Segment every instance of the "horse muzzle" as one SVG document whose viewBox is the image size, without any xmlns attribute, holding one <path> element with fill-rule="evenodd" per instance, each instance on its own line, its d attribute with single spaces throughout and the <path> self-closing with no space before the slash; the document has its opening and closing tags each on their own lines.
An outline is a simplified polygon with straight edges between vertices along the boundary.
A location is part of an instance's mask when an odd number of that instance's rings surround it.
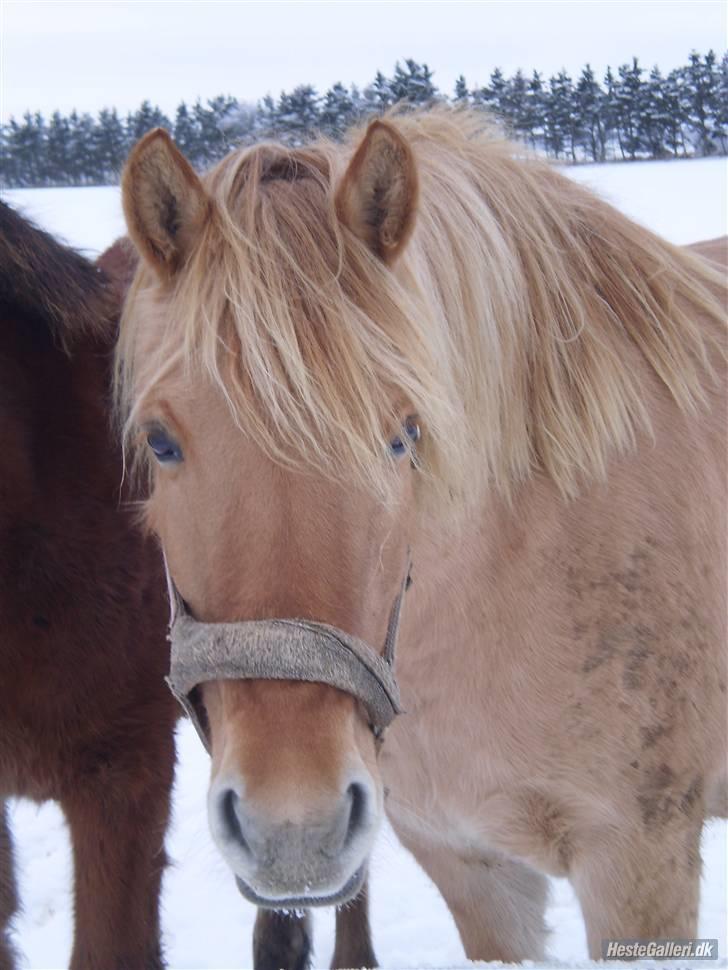
<svg viewBox="0 0 728 970">
<path fill-rule="evenodd" d="M 206 682 L 226 680 L 276 680 L 324 683 L 350 695 L 360 703 L 377 743 L 401 709 L 399 689 L 392 669 L 403 595 L 409 583 L 409 565 L 391 610 L 384 647 L 381 655 L 361 639 L 327 624 L 301 619 L 276 619 L 207 624 L 193 619 L 167 572 L 172 612 L 170 627 L 171 657 L 168 685 L 190 717 L 208 752 L 212 742 L 200 688 Z M 235 774 L 215 778 L 208 796 L 208 813 L 213 836 L 236 876 L 241 893 L 257 904 L 279 909 L 340 903 L 357 893 L 364 878 L 364 863 L 371 849 L 382 810 L 371 780 L 354 769 L 355 775 L 344 779 L 340 793 L 295 819 L 259 810 L 246 796 L 244 779 Z"/>
<path fill-rule="evenodd" d="M 274 820 L 265 812 L 257 811 L 231 778 L 217 778 L 212 786 L 208 798 L 208 813 L 213 838 L 235 874 L 239 891 L 256 905 L 277 909 L 288 909 L 341 903 L 355 895 L 361 887 L 365 872 L 364 860 L 368 857 L 378 826 L 379 813 L 375 794 L 366 780 L 351 782 L 338 799 L 331 799 L 318 811 L 301 820 Z"/>
</svg>

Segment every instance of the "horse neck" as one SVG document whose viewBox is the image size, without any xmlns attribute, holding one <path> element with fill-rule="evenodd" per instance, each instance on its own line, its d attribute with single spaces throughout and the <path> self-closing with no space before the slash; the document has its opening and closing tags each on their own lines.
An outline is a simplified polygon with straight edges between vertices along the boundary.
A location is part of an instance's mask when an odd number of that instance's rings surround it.
<svg viewBox="0 0 728 970">
<path fill-rule="evenodd" d="M 8 349 L 17 364 L 18 381 L 23 385 L 13 417 L 29 446 L 25 449 L 32 464 L 31 476 L 37 509 L 42 512 L 45 503 L 72 500 L 75 507 L 86 498 L 95 499 L 111 495 L 121 480 L 121 460 L 109 419 L 111 340 L 97 335 L 78 336 L 69 351 L 60 348 L 50 334 L 38 332 L 37 323 L 25 320 L 20 322 Z M 36 334 L 28 340 L 28 329 L 36 328 Z"/>
</svg>

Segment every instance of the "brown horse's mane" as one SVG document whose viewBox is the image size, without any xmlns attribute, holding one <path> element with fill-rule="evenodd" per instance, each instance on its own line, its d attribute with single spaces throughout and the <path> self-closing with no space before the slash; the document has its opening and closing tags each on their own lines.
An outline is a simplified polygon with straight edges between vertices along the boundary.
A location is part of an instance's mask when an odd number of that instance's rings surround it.
<svg viewBox="0 0 728 970">
<path fill-rule="evenodd" d="M 0 202 L 0 303 L 18 318 L 31 322 L 49 333 L 56 343 L 65 350 L 70 350 L 75 342 L 83 336 L 109 336 L 118 307 L 110 297 L 108 279 L 93 263 L 71 248 L 62 244 L 47 233 L 39 229 L 4 202 Z"/>
<path fill-rule="evenodd" d="M 420 416 L 424 430 L 421 453 L 423 490 L 446 500 L 476 497 L 491 483 L 504 493 L 539 469 L 568 496 L 586 479 L 604 476 L 610 452 L 631 447 L 651 426 L 645 376 L 656 377 L 680 409 L 695 409 L 704 401 L 715 361 L 725 351 L 721 277 L 703 260 L 660 239 L 545 162 L 502 140 L 478 113 L 440 109 L 387 116 L 412 147 L 419 175 L 420 189 L 414 235 L 391 273 L 337 219 L 334 193 L 362 132 L 353 131 L 343 146 L 322 139 L 301 150 L 266 144 L 231 153 L 204 178 L 212 212 L 185 266 L 160 304 L 151 271 L 143 268 L 136 280 L 122 325 L 119 361 L 122 413 L 133 423 L 135 409 L 174 362 L 205 368 L 227 400 L 234 417 L 275 460 L 348 475 L 386 495 L 392 478 L 384 444 L 403 401 Z M 147 314 L 163 312 L 168 324 L 152 354 L 135 355 L 140 304 Z"/>
</svg>

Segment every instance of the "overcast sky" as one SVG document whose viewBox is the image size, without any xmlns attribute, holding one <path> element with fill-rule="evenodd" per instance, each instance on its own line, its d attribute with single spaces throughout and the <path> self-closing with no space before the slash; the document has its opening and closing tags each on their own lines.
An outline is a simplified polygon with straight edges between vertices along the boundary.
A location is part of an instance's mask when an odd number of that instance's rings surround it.
<svg viewBox="0 0 728 970">
<path fill-rule="evenodd" d="M 396 59 L 408 57 L 429 63 L 439 87 L 449 92 L 457 75 L 464 72 L 469 84 L 484 83 L 496 65 L 511 73 L 519 67 L 551 73 L 563 68 L 576 73 L 588 60 L 600 73 L 608 63 L 615 67 L 636 54 L 647 68 L 656 63 L 665 70 L 685 62 L 690 49 L 723 51 L 727 45 L 726 0 L 488 0 L 484 2 L 394 2 L 387 0 L 316 2 L 243 2 L 239 0 L 72 0 L 0 0 L 1 38 L 0 112 L 4 120 L 27 109 L 92 111 L 112 105 L 125 112 L 148 98 L 172 114 L 178 102 L 228 93 L 250 102 L 307 81 L 323 91 L 336 80 L 366 84 L 378 69 L 390 74 Z"/>
</svg>

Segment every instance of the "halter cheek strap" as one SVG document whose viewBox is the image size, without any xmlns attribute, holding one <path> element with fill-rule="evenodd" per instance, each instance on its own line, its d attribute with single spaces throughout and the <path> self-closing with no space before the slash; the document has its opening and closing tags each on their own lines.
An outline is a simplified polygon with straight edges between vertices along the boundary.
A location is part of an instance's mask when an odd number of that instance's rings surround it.
<svg viewBox="0 0 728 970">
<path fill-rule="evenodd" d="M 164 561 L 171 609 L 170 623 L 171 661 L 167 682 L 172 692 L 190 717 L 205 747 L 210 750 L 209 732 L 198 689 L 201 684 L 212 680 L 277 679 L 324 683 L 357 697 L 367 711 L 372 731 L 378 739 L 401 711 L 399 690 L 393 670 L 403 597 L 410 584 L 410 559 L 408 554 L 405 575 L 391 610 L 382 655 L 362 640 L 331 625 L 300 619 L 277 619 L 220 623 L 201 623 L 191 616 L 171 577 L 165 557 Z"/>
</svg>

